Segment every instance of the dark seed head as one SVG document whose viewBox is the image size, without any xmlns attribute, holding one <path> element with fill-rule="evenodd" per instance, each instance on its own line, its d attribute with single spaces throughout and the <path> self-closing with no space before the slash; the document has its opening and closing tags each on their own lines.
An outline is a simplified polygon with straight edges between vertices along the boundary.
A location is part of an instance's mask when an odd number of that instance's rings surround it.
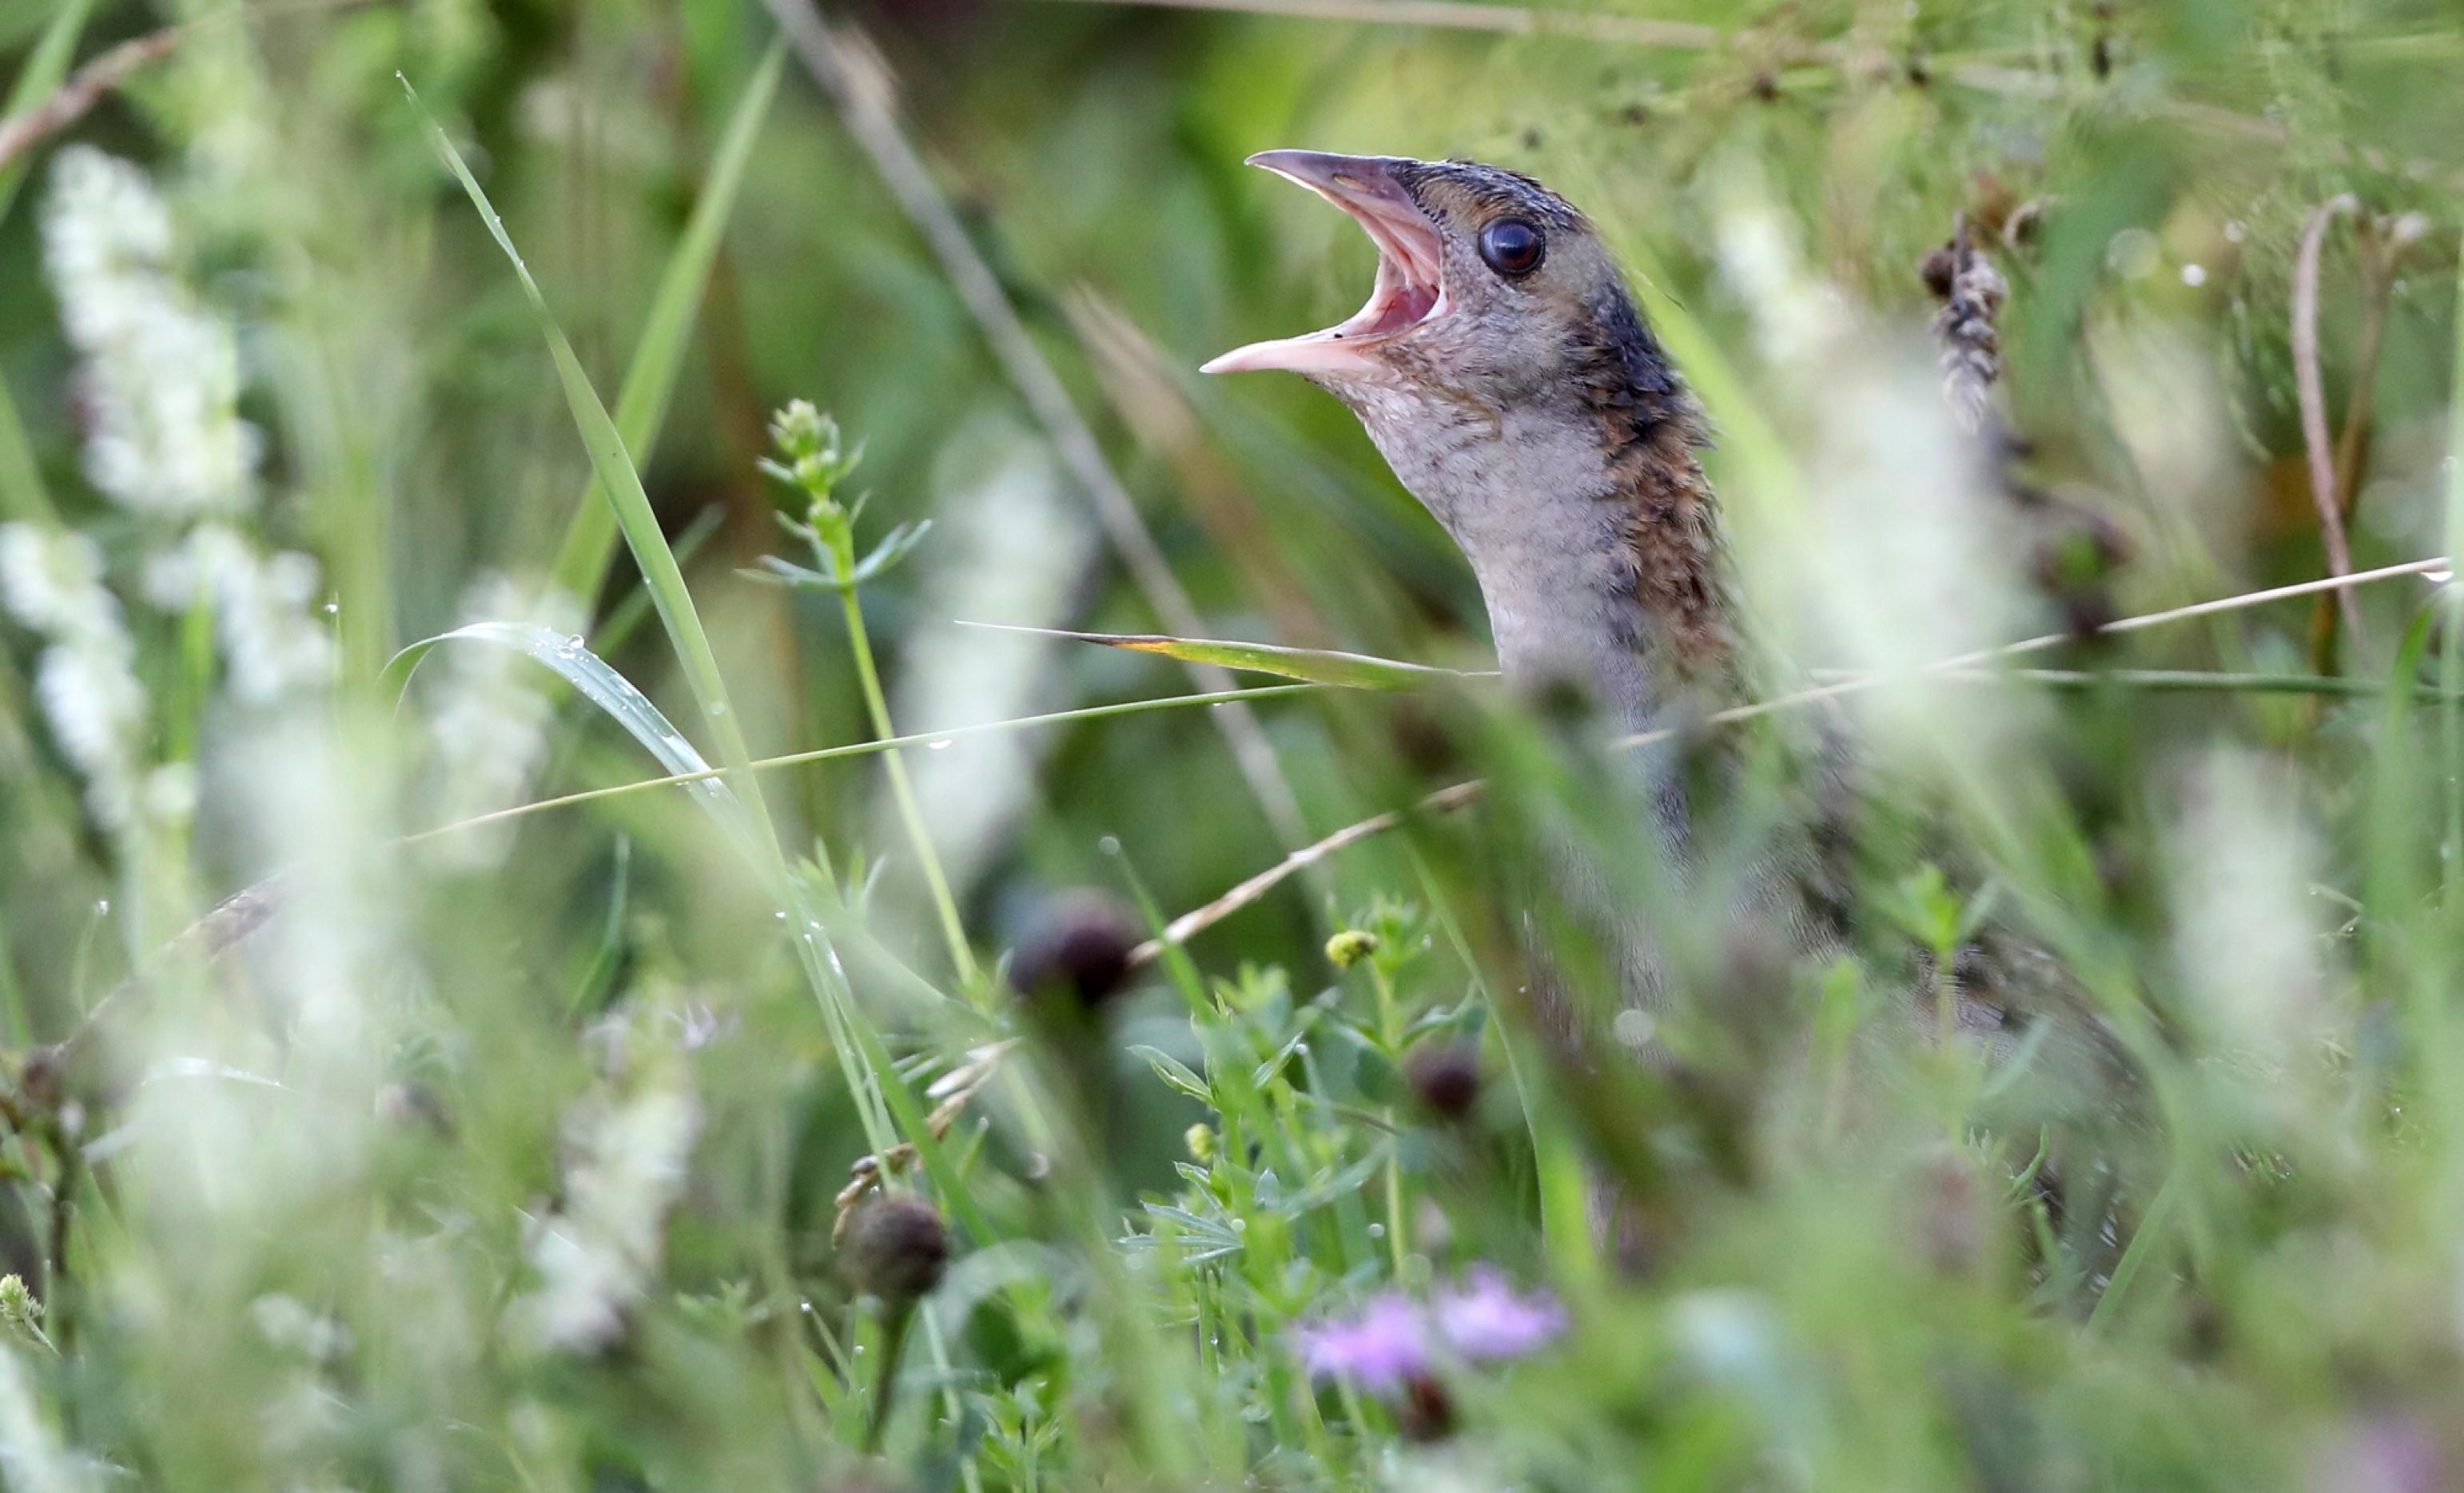
<svg viewBox="0 0 2464 1493">
<path fill-rule="evenodd" d="M 1437 1378 L 1423 1374 L 1415 1376 L 1404 1385 L 1401 1402 L 1397 1408 L 1397 1419 L 1405 1436 L 1412 1440 L 1422 1442 L 1442 1440 L 1453 1433 L 1456 1425 L 1456 1412 L 1447 1390 Z"/>
<path fill-rule="evenodd" d="M 1014 951 L 1009 967 L 1010 983 L 1023 996 L 1040 1004 L 1070 1002 L 1083 1011 L 1096 1009 L 1120 992 L 1132 974 L 1132 955 L 1140 940 L 1140 928 L 1113 899 L 1095 891 L 1077 891 L 1056 897 L 1038 913 Z"/>
<path fill-rule="evenodd" d="M 1953 247 L 1946 245 L 1927 253 L 1919 265 L 1920 276 L 1929 292 L 1938 299 L 1947 299 L 1950 296 L 1959 269 L 1959 255 Z"/>
<path fill-rule="evenodd" d="M 876 1297 L 892 1309 L 902 1309 L 930 1292 L 940 1282 L 950 1259 L 951 1241 L 946 1225 L 935 1208 L 913 1197 L 893 1195 L 878 1197 L 858 1206 L 838 1255 L 842 1271 L 858 1291 Z"/>
<path fill-rule="evenodd" d="M 1476 1051 L 1468 1045 L 1441 1042 L 1421 1044 L 1408 1056 L 1406 1069 L 1409 1082 L 1419 1102 L 1432 1113 L 1447 1120 L 1460 1120 L 1469 1115 L 1479 1101 L 1482 1085 L 1482 1073 Z"/>
</svg>

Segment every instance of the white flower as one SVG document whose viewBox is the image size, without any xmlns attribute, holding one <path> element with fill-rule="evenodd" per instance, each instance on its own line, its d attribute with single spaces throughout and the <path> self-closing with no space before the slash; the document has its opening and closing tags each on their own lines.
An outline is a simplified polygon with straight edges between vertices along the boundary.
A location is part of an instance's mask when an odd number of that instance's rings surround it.
<svg viewBox="0 0 2464 1493">
<path fill-rule="evenodd" d="M 26 627 L 47 635 L 117 630 L 121 623 L 118 604 L 102 584 L 104 566 L 100 551 L 86 536 L 67 531 L 49 531 L 33 523 L 18 522 L 0 526 L 0 601 Z"/>
<path fill-rule="evenodd" d="M 61 754 L 86 782 L 88 812 L 106 829 L 124 826 L 135 805 L 148 701 L 135 675 L 135 652 L 117 600 L 102 583 L 102 558 L 90 538 L 71 532 L 50 532 L 28 522 L 0 526 L 0 604 L 47 643 L 35 669 L 34 695 Z"/>
<path fill-rule="evenodd" d="M 154 557 L 142 579 L 145 596 L 165 610 L 179 611 L 203 603 L 212 611 L 233 695 L 249 704 L 271 704 L 296 690 L 314 690 L 329 680 L 334 665 L 334 644 L 313 609 L 321 585 L 315 560 L 291 551 L 262 558 L 247 537 L 221 523 L 199 524 L 178 546 Z"/>
<path fill-rule="evenodd" d="M 88 146 L 71 146 L 57 157 L 42 226 L 46 260 L 70 342 L 83 358 L 79 385 L 91 419 L 84 466 L 95 486 L 132 512 L 174 518 L 243 509 L 254 501 L 262 436 L 235 413 L 241 379 L 237 339 L 228 320 L 199 306 L 174 271 L 174 234 L 167 212 L 142 169 Z"/>
<path fill-rule="evenodd" d="M 549 676 L 531 661 L 503 648 L 466 644 L 447 649 L 440 659 L 442 673 L 429 694 L 429 733 L 435 748 L 438 814 L 446 821 L 463 820 L 510 806 L 521 799 L 546 755 L 555 705 L 544 689 Z M 462 603 L 462 622 L 533 621 L 561 632 L 580 610 L 562 597 L 539 598 L 535 592 L 501 573 L 488 572 L 467 586 Z M 432 841 L 429 852 L 466 868 L 492 864 L 501 857 L 508 836 L 489 828 Z"/>
<path fill-rule="evenodd" d="M 66 1448 L 38 1402 L 33 1379 L 11 1350 L 0 1350 L 0 1466 L 5 1466 L 7 1485 L 14 1493 L 78 1493 L 97 1484 L 91 1469 L 77 1455 Z"/>
<path fill-rule="evenodd" d="M 515 1305 L 515 1329 L 536 1347 L 588 1352 L 605 1348 L 621 1335 L 627 1312 L 644 1299 L 662 1254 L 664 1220 L 682 1191 L 702 1115 L 672 1059 L 640 1065 L 622 1093 L 605 1093 L 579 1104 L 567 1123 L 568 1156 L 561 1205 L 534 1219 L 524 1248 L 540 1284 Z"/>
</svg>

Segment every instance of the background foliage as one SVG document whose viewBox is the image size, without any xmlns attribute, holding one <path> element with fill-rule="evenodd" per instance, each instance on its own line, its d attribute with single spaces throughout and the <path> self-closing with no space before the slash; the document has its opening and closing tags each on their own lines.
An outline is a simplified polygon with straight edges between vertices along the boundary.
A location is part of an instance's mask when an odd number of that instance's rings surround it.
<svg viewBox="0 0 2464 1493">
<path fill-rule="evenodd" d="M 9 1049 L 0 1188 L 0 1470 L 11 1487 L 2445 1487 L 2464 1478 L 2457 961 L 2464 949 L 2464 667 L 2439 642 L 2439 575 L 2238 607 L 2097 637 L 2104 623 L 2325 575 L 2319 492 L 2342 500 L 2358 571 L 2439 557 L 2463 531 L 2455 318 L 2464 24 L 2434 0 L 1421 5 L 913 0 L 837 5 L 788 52 L 771 8 L 729 0 L 17 0 L 0 12 L 0 1017 Z M 1716 889 L 1661 886 L 1589 749 L 1465 677 L 1128 710 L 1230 682 L 1153 654 L 958 625 L 1206 636 L 1485 670 L 1478 591 L 1341 407 L 1293 380 L 1208 384 L 1204 357 L 1348 311 L 1373 259 L 1341 215 L 1239 165 L 1280 145 L 1490 160 L 1534 172 L 1594 214 L 1701 396 L 1772 698 L 1858 672 L 1898 680 L 1844 698 L 1875 782 L 1846 956 L 1681 937 L 1679 999 L 1561 1053 L 1524 1000 L 1527 913 L 1587 990 L 1579 930 L 1529 897 L 1533 842 L 1590 835 L 1672 928 L 1707 929 Z M 1506 1281 L 1568 1330 L 1504 1354 L 1440 1354 L 1407 1385 L 1323 1368 L 1325 1334 L 1395 1298 L 1457 1305 Z M 1933 1039 L 1936 984 L 1999 936 L 2060 964 L 2058 1016 L 1981 1043 Z M 1313 840 L 1483 776 L 1482 805 L 1358 838 L 1123 974 L 1124 948 Z M 2008 282 L 2008 302 L 1940 348 L 1925 259 L 1960 232 Z M 857 1228 L 872 1157 L 948 1223 L 948 1272 L 903 1316 L 929 1226 Z M 1719 807 L 1715 852 L 1805 808 L 1774 781 Z M 709 763 L 731 773 L 471 826 L 484 813 Z M 2035 636 L 2011 670 L 1909 670 Z M 909 751 L 742 767 L 910 732 Z M 1997 412 L 1980 438 L 1954 421 L 1943 372 Z M 1612 1178 L 1630 1217 L 1605 1237 L 1587 1215 Z M 1805 701 L 1740 730 L 1781 747 Z"/>
</svg>

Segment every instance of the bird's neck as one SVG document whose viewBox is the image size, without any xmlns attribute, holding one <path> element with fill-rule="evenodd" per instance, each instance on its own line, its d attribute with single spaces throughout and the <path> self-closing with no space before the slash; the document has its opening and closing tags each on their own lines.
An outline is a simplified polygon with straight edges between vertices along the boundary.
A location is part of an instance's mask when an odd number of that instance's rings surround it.
<svg viewBox="0 0 2464 1493">
<path fill-rule="evenodd" d="M 1664 724 L 1676 710 L 1725 702 L 1734 690 L 1735 650 L 1716 507 L 1695 453 L 1699 419 L 1682 391 L 1608 402 L 1571 388 L 1564 398 L 1533 400 L 1505 409 L 1434 408 L 1415 395 L 1372 396 L 1359 405 L 1364 423 L 1399 477 L 1448 531 L 1472 565 L 1486 604 L 1502 669 L 1511 683 L 1529 689 L 1566 679 L 1584 686 L 1622 730 L 1639 733 Z"/>
</svg>

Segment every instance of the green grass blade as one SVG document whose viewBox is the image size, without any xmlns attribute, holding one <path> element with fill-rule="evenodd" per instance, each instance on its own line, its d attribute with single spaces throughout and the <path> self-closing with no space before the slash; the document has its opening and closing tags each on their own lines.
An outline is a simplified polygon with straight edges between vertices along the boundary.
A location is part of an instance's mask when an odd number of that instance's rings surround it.
<svg viewBox="0 0 2464 1493">
<path fill-rule="evenodd" d="M 80 35 L 93 9 L 94 0 L 64 0 L 33 49 L 5 103 L 0 105 L 0 119 L 11 119 L 36 106 L 55 91 L 68 74 Z M 22 158 L 0 169 L 0 221 L 5 221 L 30 166 L 29 159 Z"/>
<path fill-rule="evenodd" d="M 0 518 L 50 522 L 55 517 L 55 511 L 14 404 L 4 384 L 0 385 Z"/>
<path fill-rule="evenodd" d="M 482 217 L 495 242 L 511 261 L 553 359 L 567 402 L 623 536 L 631 550 L 705 719 L 718 746 L 721 763 L 734 775 L 765 840 L 776 844 L 757 785 L 743 770 L 750 761 L 750 751 L 729 702 L 723 677 L 683 575 L 666 540 L 622 435 L 597 393 L 495 209 L 443 129 L 427 113 L 406 77 L 405 89 L 428 124 L 434 143 Z"/>
<path fill-rule="evenodd" d="M 765 55 L 731 116 L 700 196 L 661 279 L 618 397 L 613 420 L 627 450 L 644 460 L 655 446 L 687 351 L 693 324 L 752 152 L 775 96 L 785 55 L 784 42 L 776 42 Z M 558 590 L 586 603 L 597 594 L 619 538 L 616 516 L 601 479 L 593 477 L 570 521 L 552 573 Z"/>
<path fill-rule="evenodd" d="M 651 701 L 611 666 L 571 638 L 534 625 L 480 621 L 409 645 L 389 662 L 380 682 L 384 691 L 399 698 L 427 655 L 447 643 L 468 641 L 506 648 L 535 660 L 557 673 L 591 703 L 621 726 L 672 775 L 708 775 L 711 770 L 703 757 Z M 683 776 L 683 784 L 740 848 L 753 845 L 743 804 L 724 783 L 710 776 Z"/>
<path fill-rule="evenodd" d="M 30 53 L 0 111 L 0 119 L 12 119 L 47 99 L 66 77 L 95 0 L 64 0 Z M 0 518 L 50 521 L 55 514 L 17 410 L 5 386 L 0 386 Z M 5 222 L 30 167 L 29 159 L 22 158 L 0 169 L 0 222 Z"/>
<path fill-rule="evenodd" d="M 1353 653 L 1251 643 L 1181 638 L 1163 635 L 1124 635 L 970 623 L 963 626 L 1063 639 L 1162 656 L 1187 663 L 1210 665 L 1334 687 L 1397 691 L 1422 689 L 1439 682 L 1488 676 Z"/>
</svg>

